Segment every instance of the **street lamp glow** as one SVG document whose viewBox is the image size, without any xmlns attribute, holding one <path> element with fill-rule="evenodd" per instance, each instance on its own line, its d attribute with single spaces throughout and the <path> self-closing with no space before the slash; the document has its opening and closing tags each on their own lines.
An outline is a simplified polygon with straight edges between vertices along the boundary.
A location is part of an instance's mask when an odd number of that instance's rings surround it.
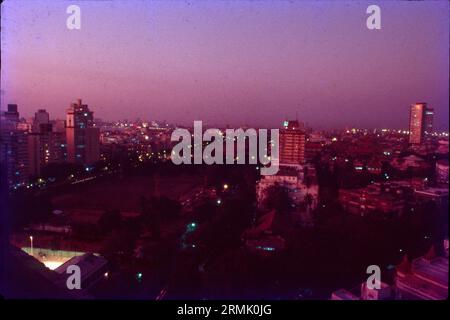
<svg viewBox="0 0 450 320">
<path fill-rule="evenodd" d="M 31 255 L 32 256 L 34 256 L 33 249 L 33 236 L 29 236 L 30 241 Z"/>
<path fill-rule="evenodd" d="M 228 184 L 224 184 L 223 187 L 226 191 L 229 187 Z"/>
<path fill-rule="evenodd" d="M 190 222 L 187 226 L 186 232 L 189 233 L 195 231 L 195 230 L 197 227 L 197 223 L 193 222 L 191 224 Z"/>
</svg>

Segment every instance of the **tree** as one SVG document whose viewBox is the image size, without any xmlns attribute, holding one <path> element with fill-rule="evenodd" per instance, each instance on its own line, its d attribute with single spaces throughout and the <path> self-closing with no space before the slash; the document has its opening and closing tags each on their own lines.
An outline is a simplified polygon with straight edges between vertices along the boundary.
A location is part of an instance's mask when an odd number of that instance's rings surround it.
<svg viewBox="0 0 450 320">
<path fill-rule="evenodd" d="M 194 216 L 196 220 L 202 221 L 206 221 L 212 219 L 215 215 L 217 209 L 217 205 L 214 205 L 214 204 L 211 200 L 207 199 L 202 199 L 201 202 L 196 205 L 193 209 Z"/>
<path fill-rule="evenodd" d="M 305 196 L 304 201 L 306 205 L 306 210 L 309 212 L 311 209 L 311 207 L 313 203 L 313 196 L 311 194 L 307 193 Z"/>
<path fill-rule="evenodd" d="M 107 211 L 103 213 L 98 222 L 98 229 L 100 233 L 104 234 L 108 234 L 115 230 L 119 229 L 121 227 L 123 220 L 119 210 L 107 210 Z"/>
<path fill-rule="evenodd" d="M 79 164 L 67 163 L 51 163 L 42 168 L 41 176 L 46 179 L 51 178 L 58 180 L 64 180 L 71 174 L 79 175 L 84 173 L 84 169 L 83 165 Z"/>
<path fill-rule="evenodd" d="M 160 197 L 152 197 L 148 199 L 142 197 L 141 199 L 142 221 L 150 230 L 154 239 L 160 239 L 160 231 L 161 217 L 165 209 L 162 202 Z"/>
<path fill-rule="evenodd" d="M 181 212 L 182 207 L 179 201 L 173 200 L 165 196 L 163 196 L 158 199 L 159 203 L 159 207 L 161 211 L 161 218 L 164 219 L 168 219 L 173 218 L 178 216 Z"/>
<path fill-rule="evenodd" d="M 288 192 L 289 192 L 287 188 L 277 183 L 267 188 L 265 197 L 264 201 L 264 205 L 267 209 L 271 210 L 275 210 L 280 213 L 287 212 L 292 209 L 292 201 L 290 197 Z"/>
<path fill-rule="evenodd" d="M 112 233 L 104 240 L 102 253 L 108 258 L 112 256 L 117 256 L 126 258 L 131 256 L 135 247 L 137 236 L 136 234 L 127 230 L 121 230 L 116 233 Z"/>
</svg>

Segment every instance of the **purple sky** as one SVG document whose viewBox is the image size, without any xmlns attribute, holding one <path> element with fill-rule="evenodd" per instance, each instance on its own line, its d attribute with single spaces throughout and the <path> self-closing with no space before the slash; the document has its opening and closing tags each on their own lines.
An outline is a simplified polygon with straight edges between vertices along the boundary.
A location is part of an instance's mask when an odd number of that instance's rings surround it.
<svg viewBox="0 0 450 320">
<path fill-rule="evenodd" d="M 22 116 L 31 116 L 37 108 L 47 108 L 52 118 L 62 118 L 70 102 L 80 97 L 94 110 L 95 116 L 107 120 L 142 118 L 189 124 L 195 119 L 219 125 L 279 126 L 284 118 L 297 118 L 316 128 L 352 126 L 407 128 L 409 114 L 408 105 L 416 101 L 425 101 L 435 108 L 435 127 L 448 130 L 449 102 L 449 5 L 447 1 L 429 2 L 320 2 L 288 1 L 228 2 L 74 1 L 34 1 L 8 1 L 2 4 L 1 21 L 2 68 L 1 73 L 1 109 L 8 103 L 17 103 Z M 369 4 L 381 5 L 382 30 L 367 30 L 366 25 L 366 9 Z M 66 25 L 66 8 L 70 3 L 81 6 L 81 30 L 67 30 Z"/>
</svg>

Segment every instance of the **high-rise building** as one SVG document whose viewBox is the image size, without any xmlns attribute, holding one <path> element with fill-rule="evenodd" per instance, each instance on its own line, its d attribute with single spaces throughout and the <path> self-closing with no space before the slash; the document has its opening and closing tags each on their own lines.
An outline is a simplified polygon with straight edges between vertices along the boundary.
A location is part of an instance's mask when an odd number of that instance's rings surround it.
<svg viewBox="0 0 450 320">
<path fill-rule="evenodd" d="M 41 125 L 44 124 L 48 124 L 50 123 L 50 119 L 49 114 L 45 109 L 39 109 L 35 114 L 33 121 L 32 131 L 35 132 L 40 132 Z"/>
<path fill-rule="evenodd" d="M 420 102 L 422 103 L 416 103 L 411 105 L 410 110 L 410 115 L 409 132 L 410 130 L 409 142 L 412 144 L 419 144 L 423 143 L 428 135 L 432 133 L 433 127 L 433 120 L 434 110 L 428 107 L 426 103 Z"/>
<path fill-rule="evenodd" d="M 65 139 L 66 139 L 65 125 L 64 121 L 51 121 L 48 113 L 43 109 L 41 109 L 36 112 L 32 122 L 33 123 L 31 132 L 28 136 L 29 174 L 33 176 L 39 176 L 41 172 L 42 167 L 50 163 L 66 161 L 65 155 L 66 151 Z"/>
<path fill-rule="evenodd" d="M 91 164 L 99 160 L 99 128 L 94 127 L 93 118 L 93 112 L 89 110 L 88 105 L 82 103 L 81 99 L 78 99 L 74 104 L 73 102 L 67 111 L 66 129 L 67 147 L 67 162 L 86 164 Z"/>
<path fill-rule="evenodd" d="M 424 123 L 423 121 L 424 126 L 424 130 L 425 134 L 432 134 L 433 132 L 433 123 L 434 113 L 434 109 L 432 108 L 427 107 L 424 114 Z"/>
<path fill-rule="evenodd" d="M 6 181 L 9 187 L 12 187 L 26 183 L 29 177 L 28 148 L 28 131 L 18 129 L 19 115 L 17 105 L 9 103 L 7 112 L 4 112 L 1 118 L 0 143 L 0 151 L 1 161 L 6 170 Z"/>
<path fill-rule="evenodd" d="M 18 108 L 17 104 L 8 104 L 7 107 L 7 111 L 4 112 L 4 117 L 6 121 L 20 122 L 19 121 L 19 117 Z"/>
<path fill-rule="evenodd" d="M 300 165 L 304 164 L 305 160 L 305 132 L 303 126 L 299 122 L 295 120 L 296 121 L 284 121 L 284 128 L 280 132 L 280 165 Z"/>
<path fill-rule="evenodd" d="M 51 155 L 50 154 L 51 161 L 55 162 L 59 162 L 66 161 L 67 159 L 66 136 L 66 127 L 65 120 L 54 120 L 50 123 L 52 123 L 52 138 L 50 151 Z"/>
<path fill-rule="evenodd" d="M 65 133 L 66 129 L 66 124 L 65 120 L 61 120 L 57 119 L 59 120 L 53 120 L 51 121 L 53 130 L 53 132 L 64 133 Z"/>
<path fill-rule="evenodd" d="M 40 173 L 41 167 L 43 166 L 42 155 L 41 139 L 40 134 L 31 132 L 33 133 L 29 133 L 28 138 L 28 148 L 29 168 L 29 172 L 31 176 L 38 176 Z"/>
</svg>

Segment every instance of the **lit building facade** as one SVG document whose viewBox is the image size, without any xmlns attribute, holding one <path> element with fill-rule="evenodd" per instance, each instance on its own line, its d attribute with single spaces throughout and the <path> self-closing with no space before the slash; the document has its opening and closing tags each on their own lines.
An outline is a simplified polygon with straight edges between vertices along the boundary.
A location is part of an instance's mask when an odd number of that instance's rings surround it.
<svg viewBox="0 0 450 320">
<path fill-rule="evenodd" d="M 61 121 L 49 121 L 49 115 L 44 109 L 36 111 L 31 132 L 28 135 L 29 174 L 35 177 L 40 175 L 43 167 L 51 163 L 62 162 L 66 160 L 66 146 L 65 141 L 66 137 L 64 121 L 61 128 Z"/>
<path fill-rule="evenodd" d="M 0 130 L 0 148 L 1 162 L 3 162 L 6 169 L 5 175 L 8 186 L 11 188 L 25 184 L 28 180 L 29 174 L 28 147 L 28 131 L 18 129 L 19 115 L 17 105 L 9 103 L 7 111 L 2 114 Z"/>
<path fill-rule="evenodd" d="M 305 160 L 305 142 L 306 142 L 304 129 L 298 121 L 284 121 L 284 128 L 280 132 L 280 165 L 300 165 L 304 164 Z"/>
<path fill-rule="evenodd" d="M 428 134 L 431 134 L 433 130 L 433 122 L 434 110 L 428 107 L 426 103 L 416 103 L 411 105 L 410 110 L 410 124 L 409 122 L 410 133 L 409 140 L 410 144 L 420 144 L 424 142 Z"/>
<path fill-rule="evenodd" d="M 93 118 L 93 112 L 89 110 L 88 106 L 82 103 L 81 99 L 78 99 L 77 102 L 71 104 L 71 105 L 67 111 L 66 130 L 67 148 L 67 162 L 85 164 L 91 164 L 99 160 L 100 157 L 99 146 L 100 133 L 98 128 L 94 127 Z"/>
</svg>

